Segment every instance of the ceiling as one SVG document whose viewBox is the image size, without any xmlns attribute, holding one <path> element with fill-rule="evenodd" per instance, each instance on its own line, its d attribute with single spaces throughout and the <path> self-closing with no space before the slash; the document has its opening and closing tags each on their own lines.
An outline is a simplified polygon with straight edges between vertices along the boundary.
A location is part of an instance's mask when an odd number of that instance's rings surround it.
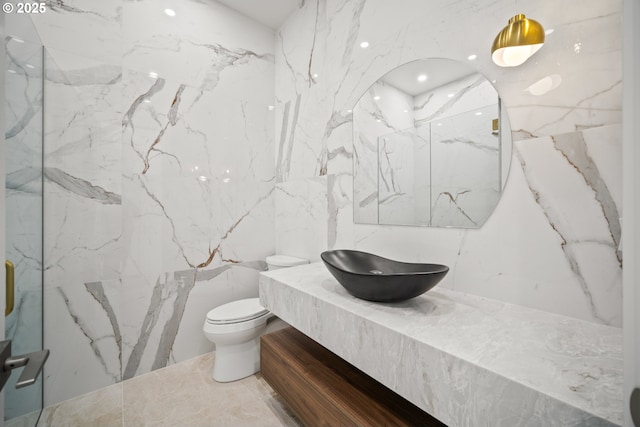
<svg viewBox="0 0 640 427">
<path fill-rule="evenodd" d="M 439 59 L 438 58 L 415 61 L 405 64 L 387 73 L 381 80 L 385 83 L 395 87 L 412 96 L 421 94 L 476 72 L 472 67 L 465 63 L 446 59 Z M 427 80 L 423 82 L 418 82 L 417 77 L 422 74 L 427 75 Z"/>
<path fill-rule="evenodd" d="M 216 0 L 219 2 L 269 27 L 273 29 L 278 29 L 286 19 L 295 9 L 299 7 L 300 0 Z"/>
</svg>

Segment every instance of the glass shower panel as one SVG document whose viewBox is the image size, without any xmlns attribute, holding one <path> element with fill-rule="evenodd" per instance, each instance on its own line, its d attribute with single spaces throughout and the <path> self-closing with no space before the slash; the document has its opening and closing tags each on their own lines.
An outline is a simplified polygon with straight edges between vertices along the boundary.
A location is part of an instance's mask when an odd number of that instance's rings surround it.
<svg viewBox="0 0 640 427">
<path fill-rule="evenodd" d="M 14 310 L 5 317 L 5 338 L 12 340 L 12 354 L 17 355 L 41 350 L 43 341 L 42 330 L 43 303 L 42 299 L 43 271 L 42 254 L 43 214 L 43 48 L 41 44 L 29 41 L 22 35 L 12 35 L 11 23 L 8 19 L 8 36 L 5 41 L 7 54 L 5 114 L 6 208 L 6 257 L 15 266 L 15 299 Z M 5 387 L 5 419 L 22 426 L 35 426 L 42 408 L 42 374 L 34 385 L 18 389 L 14 386 L 22 369 L 15 369 Z"/>
</svg>

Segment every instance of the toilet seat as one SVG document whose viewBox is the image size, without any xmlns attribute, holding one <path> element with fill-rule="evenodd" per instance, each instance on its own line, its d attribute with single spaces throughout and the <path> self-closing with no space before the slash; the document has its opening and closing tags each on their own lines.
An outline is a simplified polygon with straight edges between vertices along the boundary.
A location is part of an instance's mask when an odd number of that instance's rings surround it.
<svg viewBox="0 0 640 427">
<path fill-rule="evenodd" d="M 259 298 L 249 298 L 235 301 L 222 305 L 211 310 L 207 313 L 206 322 L 212 325 L 228 325 L 251 321 L 265 316 L 270 313 L 267 309 L 260 305 Z"/>
</svg>

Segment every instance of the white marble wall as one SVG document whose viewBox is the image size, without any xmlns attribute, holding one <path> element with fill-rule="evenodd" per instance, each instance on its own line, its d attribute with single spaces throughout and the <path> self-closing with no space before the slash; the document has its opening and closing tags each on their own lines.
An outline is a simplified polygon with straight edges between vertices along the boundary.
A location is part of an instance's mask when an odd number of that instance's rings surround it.
<svg viewBox="0 0 640 427">
<path fill-rule="evenodd" d="M 621 254 L 616 250 L 620 234 L 620 5 L 618 1 L 578 0 L 560 9 L 550 0 L 518 4 L 505 0 L 489 3 L 404 0 L 397 2 L 369 0 L 303 2 L 276 36 L 275 52 L 272 32 L 214 2 L 180 0 L 172 5 L 178 15 L 170 19 L 154 1 L 113 0 L 98 2 L 47 0 L 48 13 L 32 17 L 47 50 L 45 165 L 45 346 L 53 350 L 45 376 L 47 405 L 212 349 L 199 330 L 206 310 L 236 297 L 251 295 L 265 255 L 276 251 L 316 260 L 325 248 L 354 247 L 398 259 L 443 262 L 452 268 L 442 286 L 607 324 L 620 326 L 621 286 Z M 480 231 L 353 225 L 352 127 L 349 109 L 377 78 L 401 63 L 425 57 L 444 57 L 465 61 L 472 52 L 479 56 L 471 65 L 496 84 L 507 108 L 516 140 L 509 179 L 498 208 Z M 523 11 L 554 30 L 535 58 L 517 69 L 499 69 L 490 60 L 488 47 L 510 16 Z M 276 83 L 275 112 L 266 108 L 273 102 L 274 52 Z M 549 80 L 552 90 L 541 95 L 540 87 Z M 370 47 L 362 50 L 358 44 L 366 38 Z"/>
<path fill-rule="evenodd" d="M 42 184 L 43 89 L 42 85 L 43 67 L 42 46 L 28 17 L 24 15 L 7 15 L 7 34 L 13 35 L 4 40 L 6 51 L 6 70 L 2 70 L 6 80 L 5 96 L 2 100 L 5 113 L 4 129 L 6 142 L 3 161 L 5 165 L 6 259 L 13 263 L 15 269 L 14 286 L 15 294 L 14 309 L 5 319 L 4 338 L 12 340 L 12 354 L 18 355 L 40 350 L 42 343 Z M 40 378 L 34 386 L 18 389 L 13 387 L 21 371 L 16 370 L 8 381 L 4 394 L 5 418 L 10 419 L 36 410 L 40 408 L 42 385 Z"/>
<path fill-rule="evenodd" d="M 47 50 L 47 79 L 45 85 L 45 345 L 52 353 L 46 370 L 45 403 L 50 404 L 210 351 L 214 348 L 200 331 L 207 311 L 220 304 L 243 297 L 257 296 L 257 274 L 265 268 L 264 258 L 275 251 L 274 218 L 275 182 L 273 126 L 274 78 L 274 32 L 217 3 L 188 0 L 171 2 L 177 16 L 169 17 L 155 0 L 91 1 L 48 2 L 48 13 L 33 18 Z"/>
<path fill-rule="evenodd" d="M 621 69 L 621 6 L 619 1 L 573 0 L 559 8 L 552 0 L 537 0 L 523 4 L 502 0 L 488 3 L 404 0 L 398 2 L 329 0 L 305 3 L 279 31 L 276 51 L 277 143 L 277 176 L 280 186 L 326 176 L 326 191 L 312 193 L 316 200 L 276 206 L 279 218 L 312 206 L 327 206 L 327 213 L 311 212 L 307 231 L 323 230 L 312 239 L 298 240 L 290 229 L 278 227 L 277 240 L 295 242 L 295 246 L 279 245 L 279 249 L 292 255 L 330 248 L 356 248 L 401 260 L 443 263 L 452 267 L 442 286 L 609 325 L 621 326 L 621 255 L 617 249 L 620 237 L 621 187 L 620 173 Z M 467 62 L 472 53 L 478 57 L 468 63 L 494 83 L 503 100 L 516 141 L 506 186 L 498 207 L 480 230 L 471 230 L 363 225 L 354 225 L 352 197 L 352 133 L 349 110 L 375 80 L 398 65 L 418 58 L 441 57 Z M 489 50 L 494 37 L 515 13 L 524 13 L 541 22 L 550 31 L 545 46 L 528 62 L 517 68 L 502 69 L 491 62 Z M 359 44 L 366 39 L 370 46 L 364 50 Z"/>
</svg>

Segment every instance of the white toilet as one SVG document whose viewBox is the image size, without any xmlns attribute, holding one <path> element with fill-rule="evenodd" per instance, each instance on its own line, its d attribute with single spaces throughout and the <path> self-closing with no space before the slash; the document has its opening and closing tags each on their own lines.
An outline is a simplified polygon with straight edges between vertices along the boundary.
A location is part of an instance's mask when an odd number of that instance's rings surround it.
<svg viewBox="0 0 640 427">
<path fill-rule="evenodd" d="M 203 328 L 204 333 L 208 340 L 214 342 L 216 346 L 216 351 L 213 370 L 213 379 L 218 382 L 228 382 L 242 379 L 259 371 L 260 367 L 259 349 L 260 337 L 263 333 L 273 332 L 288 325 L 260 305 L 258 298 L 250 298 L 231 302 L 217 307 L 208 312 Z M 308 260 L 284 255 L 274 255 L 266 258 L 268 269 L 272 270 L 310 263 Z"/>
</svg>

